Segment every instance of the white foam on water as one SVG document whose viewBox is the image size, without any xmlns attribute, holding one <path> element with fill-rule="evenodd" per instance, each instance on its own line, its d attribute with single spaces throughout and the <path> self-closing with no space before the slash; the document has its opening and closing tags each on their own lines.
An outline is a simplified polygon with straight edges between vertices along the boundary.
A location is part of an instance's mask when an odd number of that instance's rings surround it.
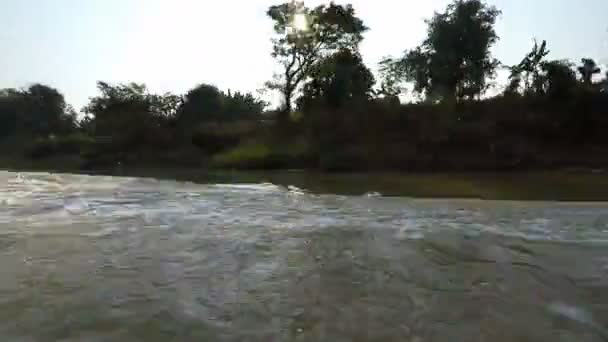
<svg viewBox="0 0 608 342">
<path fill-rule="evenodd" d="M 216 184 L 211 187 L 222 190 L 242 191 L 261 192 L 278 192 L 282 190 L 279 186 L 269 183 L 263 183 L 259 184 Z"/>
<path fill-rule="evenodd" d="M 287 188 L 289 193 L 297 195 L 302 195 L 306 194 L 306 191 L 302 189 L 292 185 L 289 185 Z"/>
<path fill-rule="evenodd" d="M 81 234 L 84 236 L 92 238 L 98 238 L 110 236 L 122 230 L 120 227 L 114 226 L 109 226 L 99 230 Z"/>
<path fill-rule="evenodd" d="M 0 204 L 9 208 L 0 209 L 0 223 L 31 216 L 33 221 L 51 221 L 55 224 L 62 222 L 69 224 L 81 219 L 121 219 L 138 217 L 149 225 L 174 226 L 183 222 L 231 226 L 278 227 L 305 230 L 339 227 L 367 227 L 371 229 L 393 229 L 396 239 L 419 239 L 432 232 L 447 230 L 470 234 L 487 233 L 530 240 L 603 243 L 608 241 L 608 233 L 604 225 L 595 231 L 581 223 L 585 218 L 608 214 L 608 209 L 597 203 L 591 206 L 550 203 L 502 202 L 463 200 L 419 200 L 407 198 L 387 198 L 376 192 L 370 192 L 362 196 L 312 195 L 295 186 L 282 187 L 271 183 L 198 185 L 185 183 L 131 178 L 48 174 L 42 173 L 2 173 L 8 182 L 0 186 Z M 578 213 L 577 217 L 561 220 L 553 215 L 563 209 Z"/>
<path fill-rule="evenodd" d="M 381 193 L 377 192 L 368 192 L 364 194 L 365 197 L 372 198 L 376 198 L 384 196 Z"/>
<path fill-rule="evenodd" d="M 87 212 L 91 209 L 88 204 L 87 201 L 81 198 L 75 198 L 71 199 L 68 199 L 64 200 L 64 209 L 71 214 L 76 215 L 82 214 Z"/>
<path fill-rule="evenodd" d="M 583 308 L 567 304 L 560 302 L 555 302 L 550 304 L 549 304 L 548 308 L 550 312 L 588 326 L 592 328 L 605 338 L 608 337 L 608 332 L 595 321 L 591 313 L 584 309 Z"/>
</svg>

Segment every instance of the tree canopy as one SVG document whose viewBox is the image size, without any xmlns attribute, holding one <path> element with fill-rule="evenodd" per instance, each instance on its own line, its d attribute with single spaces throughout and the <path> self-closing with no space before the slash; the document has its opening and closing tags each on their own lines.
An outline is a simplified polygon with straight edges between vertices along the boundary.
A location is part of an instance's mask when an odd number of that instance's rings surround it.
<svg viewBox="0 0 608 342">
<path fill-rule="evenodd" d="M 499 62 L 491 56 L 490 49 L 498 39 L 494 26 L 497 18 L 501 12 L 493 6 L 489 6 L 479 0 L 458 0 L 448 5 L 444 12 L 436 13 L 428 22 L 427 37 L 420 46 L 406 52 L 404 56 L 389 63 L 385 60 L 383 65 L 392 64 L 390 78 L 403 78 L 408 81 L 414 83 L 414 91 L 424 95 L 428 100 L 471 99 L 484 93 L 487 88 L 487 80 L 493 77 Z"/>
<path fill-rule="evenodd" d="M 370 70 L 365 66 L 359 53 L 357 53 L 345 48 L 321 60 L 311 72 L 311 76 L 304 86 L 303 95 L 300 102 L 303 106 L 307 103 L 320 103 L 334 108 L 343 107 L 347 105 L 356 105 L 370 99 L 372 94 L 372 88 L 375 82 L 374 77 Z"/>
<path fill-rule="evenodd" d="M 254 119 L 260 116 L 266 105 L 265 102 L 257 98 L 250 93 L 232 92 L 223 92 L 213 85 L 205 84 L 200 84 L 189 91 L 184 97 L 183 103 L 178 110 L 177 120 L 179 125 L 183 128 L 195 128 L 196 125 L 207 122 L 218 121 L 226 121 L 248 119 Z"/>
<path fill-rule="evenodd" d="M 522 60 L 519 64 L 510 67 L 511 73 L 509 78 L 510 82 L 507 88 L 507 93 L 519 93 L 521 86 L 521 82 L 523 79 L 523 90 L 524 94 L 539 94 L 543 92 L 543 80 L 541 76 L 543 69 L 544 58 L 551 52 L 547 48 L 547 43 L 544 39 L 540 45 L 535 39 L 533 48 Z"/>
<path fill-rule="evenodd" d="M 226 167 L 274 167 L 339 169 L 396 167 L 400 169 L 427 168 L 439 165 L 458 168 L 470 166 L 485 168 L 501 167 L 552 165 L 571 159 L 549 161 L 539 157 L 546 148 L 589 146 L 608 147 L 605 112 L 608 102 L 608 75 L 600 82 L 598 74 L 605 71 L 592 58 L 584 58 L 576 65 L 569 60 L 552 58 L 546 40 L 536 41 L 517 64 L 510 66 L 502 65 L 490 52 L 499 38 L 494 28 L 501 11 L 481 0 L 454 0 L 444 9 L 426 20 L 426 35 L 417 46 L 411 47 L 400 56 L 381 59 L 375 75 L 367 66 L 360 49 L 367 27 L 352 5 L 331 2 L 315 7 L 306 7 L 303 2 L 287 1 L 268 8 L 267 15 L 273 25 L 272 54 L 280 69 L 268 86 L 282 94 L 283 104 L 277 111 L 264 112 L 268 104 L 250 93 L 227 90 L 202 82 L 183 94 L 154 93 L 141 83 L 97 83 L 98 92 L 82 110 L 81 121 L 57 89 L 39 83 L 20 89 L 0 89 L 0 138 L 4 152 L 16 152 L 34 158 L 59 155 L 91 167 L 144 162 L 163 166 L 168 161 L 182 165 Z M 511 72 L 504 94 L 492 96 L 488 91 L 499 67 Z M 404 93 L 411 89 L 419 98 L 410 103 Z"/>
<path fill-rule="evenodd" d="M 581 75 L 582 81 L 589 86 L 592 82 L 593 75 L 601 73 L 601 69 L 599 68 L 594 60 L 589 58 L 583 58 L 581 61 L 582 65 L 577 68 L 578 71 Z"/>
<path fill-rule="evenodd" d="M 575 74 L 572 63 L 565 60 L 554 60 L 541 63 L 542 73 L 538 75 L 539 79 L 537 82 L 539 87 L 538 92 L 547 95 L 556 100 L 560 100 L 568 97 L 577 84 L 576 74 Z"/>
<path fill-rule="evenodd" d="M 299 87 L 307 78 L 317 62 L 323 58 L 341 49 L 346 48 L 352 51 L 358 51 L 358 47 L 363 38 L 363 34 L 367 29 L 362 20 L 358 18 L 352 5 L 339 5 L 332 2 L 328 5 L 321 5 L 312 9 L 304 6 L 302 2 L 289 2 L 278 5 L 271 6 L 266 14 L 273 20 L 275 35 L 272 39 L 273 47 L 272 57 L 276 59 L 281 66 L 282 71 L 276 75 L 274 80 L 268 83 L 269 88 L 279 90 L 283 97 L 284 112 L 290 112 L 295 95 Z"/>
<path fill-rule="evenodd" d="M 0 122 L 3 135 L 10 135 L 14 134 L 18 131 L 31 135 L 42 136 L 52 134 L 62 134 L 68 131 L 74 127 L 76 119 L 75 114 L 67 104 L 63 95 L 56 89 L 46 85 L 38 84 L 34 84 L 25 89 L 6 89 L 0 90 Z"/>
</svg>

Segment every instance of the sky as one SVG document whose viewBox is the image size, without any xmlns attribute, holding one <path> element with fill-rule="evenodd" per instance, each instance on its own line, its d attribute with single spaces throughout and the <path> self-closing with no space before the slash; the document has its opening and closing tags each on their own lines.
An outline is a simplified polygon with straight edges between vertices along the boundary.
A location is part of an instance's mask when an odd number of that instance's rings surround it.
<svg viewBox="0 0 608 342">
<path fill-rule="evenodd" d="M 0 88 L 23 87 L 33 83 L 42 83 L 58 88 L 75 108 L 80 109 L 97 93 L 96 82 L 100 80 L 113 83 L 132 82 L 145 83 L 151 91 L 182 93 L 200 83 L 209 83 L 225 89 L 255 92 L 271 79 L 276 66 L 270 55 L 271 47 L 272 23 L 265 15 L 268 6 L 283 2 L 269 0 L 0 0 Z M 518 63 L 531 48 L 534 38 L 547 40 L 551 59 L 568 58 L 577 62 L 585 56 L 608 65 L 608 0 L 487 0 L 503 11 L 495 28 L 501 39 L 493 48 L 493 55 L 507 65 Z M 419 44 L 424 39 L 426 30 L 424 19 L 445 8 L 450 0 L 349 0 L 336 3 L 351 3 L 369 28 L 361 48 L 366 63 L 373 69 L 384 55 L 397 55 Z M 328 1 L 308 0 L 305 5 L 314 6 Z"/>
</svg>

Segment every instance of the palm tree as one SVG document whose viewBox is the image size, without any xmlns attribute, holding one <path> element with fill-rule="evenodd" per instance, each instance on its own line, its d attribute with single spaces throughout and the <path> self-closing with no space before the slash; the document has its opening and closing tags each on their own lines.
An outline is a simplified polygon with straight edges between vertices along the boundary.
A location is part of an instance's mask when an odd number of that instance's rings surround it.
<svg viewBox="0 0 608 342">
<path fill-rule="evenodd" d="M 593 75 L 601 72 L 600 68 L 599 68 L 594 60 L 589 58 L 584 58 L 580 61 L 582 62 L 582 66 L 578 67 L 578 70 L 581 75 L 583 83 L 591 85 L 592 81 Z"/>
</svg>

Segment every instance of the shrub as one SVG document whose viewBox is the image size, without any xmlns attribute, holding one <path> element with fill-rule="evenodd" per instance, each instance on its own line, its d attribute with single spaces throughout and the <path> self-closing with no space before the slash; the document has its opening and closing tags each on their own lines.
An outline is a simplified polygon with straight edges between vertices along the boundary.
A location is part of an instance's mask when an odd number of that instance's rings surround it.
<svg viewBox="0 0 608 342">
<path fill-rule="evenodd" d="M 271 154 L 271 150 L 270 147 L 264 144 L 244 144 L 246 145 L 241 145 L 229 151 L 214 156 L 211 163 L 213 167 L 224 168 L 255 168 L 262 167 L 268 160 Z"/>
<path fill-rule="evenodd" d="M 211 163 L 212 167 L 221 168 L 254 169 L 302 168 L 310 166 L 314 166 L 314 159 L 310 154 L 308 146 L 305 141 L 296 141 L 296 142 L 273 146 L 265 143 L 253 143 L 253 142 L 242 144 L 233 149 L 223 153 L 213 156 Z"/>
<path fill-rule="evenodd" d="M 37 138 L 30 147 L 26 150 L 26 154 L 30 157 L 36 159 L 43 158 L 55 155 L 78 155 L 90 150 L 94 144 L 94 139 L 84 135 L 78 134 L 75 134 L 63 137 L 50 136 L 46 138 Z"/>
<path fill-rule="evenodd" d="M 233 122 L 221 123 L 217 122 L 200 125 L 192 134 L 192 143 L 206 152 L 213 154 L 236 146 L 244 139 L 250 137 L 260 129 L 260 125 L 256 122 L 248 121 L 239 121 Z"/>
</svg>

